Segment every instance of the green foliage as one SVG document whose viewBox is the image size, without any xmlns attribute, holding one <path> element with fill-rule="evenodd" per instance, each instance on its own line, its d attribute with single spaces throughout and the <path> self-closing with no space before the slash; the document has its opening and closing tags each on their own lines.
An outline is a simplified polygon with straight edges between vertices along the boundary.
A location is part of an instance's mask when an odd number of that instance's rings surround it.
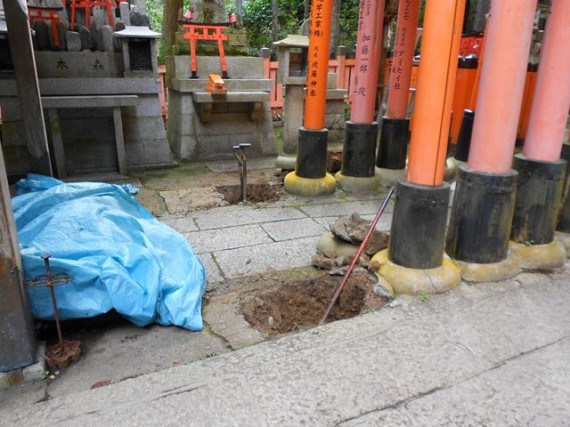
<svg viewBox="0 0 570 427">
<path fill-rule="evenodd" d="M 166 0 L 146 0 L 147 14 L 149 18 L 152 31 L 162 32 L 162 21 L 164 2 Z M 164 64 L 165 51 L 162 40 L 161 38 L 157 43 L 158 60 L 160 64 Z"/>
<path fill-rule="evenodd" d="M 359 2 L 358 0 L 341 0 L 341 4 L 339 28 L 339 45 L 343 45 L 347 47 L 346 56 L 352 59 L 355 55 L 356 49 L 356 41 L 358 30 Z"/>
<path fill-rule="evenodd" d="M 272 13 L 271 6 L 271 2 L 268 0 L 250 0 L 245 6 L 243 10 L 243 25 L 246 31 L 249 46 L 254 49 L 258 49 L 271 46 Z"/>
</svg>

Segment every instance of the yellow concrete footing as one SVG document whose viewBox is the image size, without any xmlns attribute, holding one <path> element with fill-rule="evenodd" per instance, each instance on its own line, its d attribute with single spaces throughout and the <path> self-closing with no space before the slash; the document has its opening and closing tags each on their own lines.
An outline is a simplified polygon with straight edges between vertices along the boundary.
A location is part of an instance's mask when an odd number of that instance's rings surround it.
<svg viewBox="0 0 570 427">
<path fill-rule="evenodd" d="M 376 190 L 380 186 L 379 178 L 375 176 L 371 177 L 357 177 L 345 176 L 340 172 L 335 173 L 335 178 L 340 187 L 345 191 L 357 193 L 362 192 L 367 192 Z"/>
<path fill-rule="evenodd" d="M 570 234 L 561 232 L 556 232 L 556 239 L 563 244 L 566 249 L 567 255 L 570 259 Z"/>
<path fill-rule="evenodd" d="M 292 172 L 287 174 L 284 181 L 284 187 L 287 192 L 295 195 L 308 197 L 325 195 L 334 193 L 336 184 L 335 178 L 327 172 L 324 178 L 303 178 L 298 176 L 295 172 Z"/>
<path fill-rule="evenodd" d="M 457 286 L 461 281 L 461 275 L 459 269 L 453 264 L 449 258 L 445 257 L 441 266 L 430 269 L 415 269 L 399 266 L 388 259 L 388 248 L 374 255 L 371 261 L 371 265 L 377 266 L 376 272 L 387 281 L 395 292 L 401 294 L 416 295 L 422 293 L 439 293 L 444 292 Z"/>
<path fill-rule="evenodd" d="M 522 270 L 522 261 L 520 256 L 513 250 L 510 244 L 507 256 L 504 260 L 498 262 L 485 264 L 473 263 L 456 260 L 454 262 L 460 270 L 463 279 L 470 282 L 491 282 L 509 279 L 519 274 Z"/>
<path fill-rule="evenodd" d="M 512 246 L 513 250 L 521 259 L 523 269 L 533 269 L 548 270 L 562 267 L 565 263 L 567 258 L 566 247 L 559 241 L 555 239 L 552 243 L 540 245 L 527 245 L 525 244 L 512 242 Z"/>
<path fill-rule="evenodd" d="M 396 185 L 398 181 L 406 177 L 407 169 L 388 169 L 375 167 L 375 176 L 378 177 L 379 184 L 385 187 L 391 187 Z"/>
</svg>

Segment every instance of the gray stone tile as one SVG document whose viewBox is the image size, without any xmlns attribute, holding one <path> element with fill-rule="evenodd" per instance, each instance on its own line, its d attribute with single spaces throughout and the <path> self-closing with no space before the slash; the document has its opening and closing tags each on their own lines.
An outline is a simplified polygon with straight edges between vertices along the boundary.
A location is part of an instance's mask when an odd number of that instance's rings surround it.
<svg viewBox="0 0 570 427">
<path fill-rule="evenodd" d="M 301 219 L 273 222 L 263 224 L 262 227 L 274 241 L 281 241 L 312 236 L 319 236 L 325 232 L 325 228 L 317 222 L 309 218 Z"/>
<path fill-rule="evenodd" d="M 373 412 L 357 417 L 345 422 L 341 422 L 338 426 L 343 427 L 370 426 L 383 426 L 396 427 L 400 426 L 405 427 L 419 427 L 420 425 L 416 423 L 404 407 L 399 407 L 394 409 L 387 409 Z"/>
<path fill-rule="evenodd" d="M 260 225 L 250 225 L 191 232 L 183 234 L 192 245 L 197 253 L 203 253 L 243 247 L 273 242 Z"/>
<path fill-rule="evenodd" d="M 363 216 L 367 214 L 376 214 L 380 207 L 382 202 L 379 200 L 373 200 L 350 202 L 335 203 L 318 205 L 315 204 L 302 206 L 299 208 L 309 216 L 314 218 L 317 217 L 324 217 L 348 215 L 354 212 L 356 212 Z M 389 212 L 393 210 L 393 201 L 387 207 L 385 212 Z"/>
<path fill-rule="evenodd" d="M 407 407 L 409 411 L 422 425 L 439 426 L 560 426 L 568 425 L 570 418 L 570 365 L 567 358 L 570 353 L 570 340 L 566 339 L 560 342 L 514 359 L 472 378 L 408 403 Z"/>
<path fill-rule="evenodd" d="M 294 208 L 260 208 L 253 206 L 225 208 L 216 208 L 211 210 L 198 213 L 194 217 L 200 230 L 204 230 L 223 227 L 227 227 L 250 224 L 255 224 L 274 221 L 289 220 L 307 217 L 304 213 Z"/>
<path fill-rule="evenodd" d="M 172 228 L 180 233 L 186 233 L 199 230 L 198 229 L 192 218 L 188 217 L 183 217 L 171 218 L 165 217 L 167 218 L 161 218 L 161 221 Z"/>
<path fill-rule="evenodd" d="M 267 244 L 216 252 L 214 254 L 219 265 L 227 278 L 239 276 L 245 276 L 264 272 L 269 269 L 282 270 L 297 267 L 307 266 L 311 264 L 310 258 L 315 251 L 316 243 L 319 237 L 315 236 L 297 240 Z"/>
<path fill-rule="evenodd" d="M 207 282 L 206 287 L 208 290 L 215 287 L 215 285 L 219 283 L 224 281 L 221 271 L 216 263 L 213 258 L 211 254 L 205 253 L 199 256 L 206 270 L 206 276 Z"/>
</svg>

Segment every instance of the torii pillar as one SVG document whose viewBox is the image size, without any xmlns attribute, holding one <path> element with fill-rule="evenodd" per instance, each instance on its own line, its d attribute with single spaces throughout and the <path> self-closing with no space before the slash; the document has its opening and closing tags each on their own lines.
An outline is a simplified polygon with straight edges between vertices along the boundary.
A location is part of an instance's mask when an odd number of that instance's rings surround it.
<svg viewBox="0 0 570 427">
<path fill-rule="evenodd" d="M 459 43 L 465 8 L 465 0 L 429 0 L 426 4 L 416 100 L 414 113 L 407 180 L 399 180 L 397 187 L 397 193 L 392 222 L 389 248 L 375 255 L 371 261 L 372 265 L 379 266 L 378 272 L 397 293 L 416 294 L 422 292 L 435 293 L 444 291 L 458 285 L 461 279 L 459 271 L 448 259 L 444 259 L 445 233 L 450 192 L 450 187 L 443 180 L 451 118 L 451 109 L 458 63 Z"/>
<path fill-rule="evenodd" d="M 378 187 L 378 181 L 375 175 L 375 168 L 374 161 L 378 128 L 378 123 L 374 121 L 380 60 L 382 48 L 383 21 L 385 0 L 365 0 L 360 3 L 355 67 L 352 80 L 352 104 L 350 121 L 346 122 L 342 167 L 335 177 L 340 186 L 345 190 L 354 192 L 372 190 Z"/>
<path fill-rule="evenodd" d="M 570 102 L 570 0 L 552 0 L 549 15 L 547 19 L 536 84 L 530 116 L 529 125 L 522 154 L 515 155 L 514 167 L 519 173 L 511 239 L 517 243 L 516 247 L 522 256 L 523 268 L 532 268 L 547 269 L 561 267 L 566 260 L 566 251 L 564 245 L 554 239 L 566 173 L 567 161 L 560 159 Z"/>
<path fill-rule="evenodd" d="M 410 137 L 410 120 L 407 116 L 408 103 L 409 99 L 416 37 L 420 6 L 420 0 L 401 0 L 399 4 L 397 23 L 389 86 L 388 103 L 386 111 L 381 124 L 381 131 L 376 161 L 377 173 L 385 185 L 396 181 L 405 176 L 405 172 L 407 153 L 407 148 Z"/>
<path fill-rule="evenodd" d="M 520 260 L 509 249 L 509 244 L 516 192 L 517 172 L 511 168 L 523 95 L 537 0 L 492 0 L 487 26 L 485 50 L 485 59 L 483 63 L 472 138 L 467 165 L 459 168 L 456 189 L 447 237 L 447 253 L 456 260 L 461 269 L 464 278 L 471 281 L 493 281 L 512 277 L 520 272 Z"/>
<path fill-rule="evenodd" d="M 328 131 L 324 126 L 325 118 L 329 52 L 329 48 L 331 33 L 331 24 L 333 4 L 333 0 L 313 0 L 311 12 L 311 22 L 308 57 L 307 90 L 304 111 L 304 126 L 300 128 L 295 171 L 290 173 L 285 177 L 284 186 L 286 191 L 299 196 L 316 196 L 330 194 L 335 191 L 336 181 L 334 177 L 326 171 Z"/>
</svg>

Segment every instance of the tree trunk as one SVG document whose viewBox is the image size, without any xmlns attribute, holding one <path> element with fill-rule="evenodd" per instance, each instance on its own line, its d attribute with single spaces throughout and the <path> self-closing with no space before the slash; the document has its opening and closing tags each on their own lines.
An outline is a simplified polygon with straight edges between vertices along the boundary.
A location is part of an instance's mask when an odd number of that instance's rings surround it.
<svg viewBox="0 0 570 427">
<path fill-rule="evenodd" d="M 330 47 L 329 57 L 333 59 L 336 58 L 336 53 L 339 42 L 340 32 L 340 12 L 341 0 L 334 0 L 332 16 L 331 28 L 331 32 Z"/>
<path fill-rule="evenodd" d="M 272 3 L 272 41 L 274 42 L 278 40 L 278 19 L 279 13 L 278 0 L 272 0 L 271 5 Z"/>
<path fill-rule="evenodd" d="M 176 45 L 176 33 L 178 30 L 178 22 L 179 12 L 183 5 L 183 0 L 168 0 L 164 2 L 162 30 L 162 39 L 164 44 L 165 54 L 167 56 L 172 55 L 172 48 L 175 43 Z"/>
<path fill-rule="evenodd" d="M 309 0 L 304 0 L 303 3 L 304 9 L 303 20 L 305 21 L 310 18 L 311 8 L 311 1 Z"/>
</svg>

